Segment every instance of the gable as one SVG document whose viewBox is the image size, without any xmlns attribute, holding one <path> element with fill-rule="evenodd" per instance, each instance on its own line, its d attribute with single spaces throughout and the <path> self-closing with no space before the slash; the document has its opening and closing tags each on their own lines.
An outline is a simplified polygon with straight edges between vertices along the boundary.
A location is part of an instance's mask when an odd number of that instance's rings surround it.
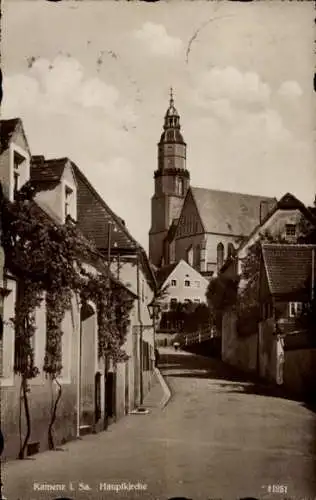
<svg viewBox="0 0 316 500">
<path fill-rule="evenodd" d="M 169 282 L 173 279 L 179 280 L 185 278 L 186 274 L 188 274 L 191 280 L 198 280 L 206 286 L 207 286 L 208 282 L 201 274 L 192 267 L 184 260 L 180 260 L 176 265 L 173 265 L 173 267 L 165 278 L 165 281 L 162 283 L 161 288 L 166 287 Z"/>
<path fill-rule="evenodd" d="M 0 121 L 0 132 L 1 152 L 2 152 L 9 148 L 12 142 L 30 155 L 30 150 L 24 129 L 21 118 L 13 118 L 15 119 L 3 120 Z"/>
<path fill-rule="evenodd" d="M 72 164 L 68 159 L 63 170 L 62 179 L 63 180 L 68 184 L 74 186 L 76 189 L 77 185 L 77 181 L 75 176 L 74 171 L 72 167 Z"/>
<path fill-rule="evenodd" d="M 286 224 L 293 224 L 297 226 L 299 225 L 302 219 L 311 220 L 312 215 L 300 201 L 292 197 L 292 203 L 289 203 L 288 194 L 282 198 L 270 215 L 264 220 L 262 224 L 257 226 L 246 240 L 240 246 L 238 253 L 242 257 L 250 246 L 260 239 L 260 237 L 266 233 L 270 234 L 276 238 L 278 237 L 285 238 L 285 228 Z M 297 202 L 293 203 L 293 198 Z"/>
<path fill-rule="evenodd" d="M 195 235 L 205 232 L 201 218 L 194 198 L 191 189 L 189 189 L 183 205 L 179 220 L 175 234 L 175 239 L 185 236 Z"/>
</svg>

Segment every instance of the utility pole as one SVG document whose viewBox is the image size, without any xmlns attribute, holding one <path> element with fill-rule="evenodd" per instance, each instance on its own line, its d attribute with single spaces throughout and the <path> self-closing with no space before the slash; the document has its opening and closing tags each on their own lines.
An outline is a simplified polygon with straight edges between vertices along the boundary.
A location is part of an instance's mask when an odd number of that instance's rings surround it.
<svg viewBox="0 0 316 500">
<path fill-rule="evenodd" d="M 139 249 L 137 249 L 137 296 L 138 310 L 139 332 L 139 354 L 140 360 L 139 358 L 140 388 L 140 406 L 144 405 L 143 404 L 143 326 L 141 316 L 141 311 L 140 292 L 141 294 L 140 287 L 140 283 L 139 260 Z"/>
<path fill-rule="evenodd" d="M 110 270 L 111 264 L 111 235 L 112 225 L 111 221 L 108 222 L 107 231 L 108 240 L 107 243 L 107 255 L 108 287 L 107 301 L 108 313 L 110 312 L 111 288 Z M 104 416 L 104 431 L 108 428 L 109 419 L 108 412 L 108 392 L 109 388 L 108 379 L 108 370 L 109 366 L 108 359 L 108 355 L 104 355 L 104 373 L 105 393 Z"/>
</svg>

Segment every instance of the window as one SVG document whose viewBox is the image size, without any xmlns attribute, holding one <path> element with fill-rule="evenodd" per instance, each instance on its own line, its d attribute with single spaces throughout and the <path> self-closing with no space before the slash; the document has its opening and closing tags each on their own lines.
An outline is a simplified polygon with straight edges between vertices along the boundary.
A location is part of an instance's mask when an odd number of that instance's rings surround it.
<svg viewBox="0 0 316 500">
<path fill-rule="evenodd" d="M 200 288 L 200 281 L 195 281 L 194 284 L 196 288 Z"/>
<path fill-rule="evenodd" d="M 227 250 L 227 256 L 229 257 L 233 257 L 235 252 L 234 245 L 232 243 L 228 243 Z"/>
<path fill-rule="evenodd" d="M 191 302 L 191 300 L 189 299 L 184 299 L 184 303 L 186 304 L 190 304 Z"/>
<path fill-rule="evenodd" d="M 193 266 L 193 261 L 194 257 L 193 248 L 194 247 L 190 246 L 187 251 L 187 261 L 190 266 Z"/>
<path fill-rule="evenodd" d="M 184 182 L 182 178 L 180 178 L 179 180 L 178 178 L 177 185 L 177 194 L 181 196 L 183 196 L 184 192 Z"/>
<path fill-rule="evenodd" d="M 177 305 L 178 301 L 177 302 L 177 298 L 171 298 L 170 303 L 170 305 L 171 309 L 175 309 Z"/>
<path fill-rule="evenodd" d="M 222 243 L 220 242 L 217 246 L 217 267 L 219 271 L 222 266 L 223 266 L 224 260 L 224 247 Z"/>
<path fill-rule="evenodd" d="M 177 285 L 177 280 L 173 279 L 171 281 L 171 286 L 174 287 Z"/>
<path fill-rule="evenodd" d="M 286 234 L 287 237 L 291 237 L 296 236 L 296 225 L 294 224 L 286 224 L 285 228 Z"/>
<path fill-rule="evenodd" d="M 262 307 L 262 316 L 264 320 L 267 319 L 271 318 L 273 315 L 273 307 L 271 303 L 264 303 Z"/>
<path fill-rule="evenodd" d="M 13 179 L 13 192 L 14 198 L 15 198 L 18 191 L 21 187 L 20 174 L 21 176 L 21 165 L 25 159 L 20 154 L 15 151 L 14 150 L 13 162 L 14 160 Z"/>
<path fill-rule="evenodd" d="M 195 300 L 194 298 L 194 303 L 200 303 L 200 298 L 196 298 Z"/>
<path fill-rule="evenodd" d="M 70 206 L 72 194 L 73 193 L 72 189 L 68 186 L 66 186 L 65 189 L 65 217 L 66 219 L 69 214 L 70 216 Z"/>
<path fill-rule="evenodd" d="M 289 305 L 289 316 L 292 317 L 296 317 L 300 315 L 302 313 L 303 309 L 303 304 L 300 302 L 290 302 Z"/>
<path fill-rule="evenodd" d="M 190 287 L 190 280 L 185 280 L 184 283 L 185 288 L 186 287 Z"/>
<path fill-rule="evenodd" d="M 201 246 L 199 245 L 197 245 L 195 249 L 194 262 L 194 267 L 198 269 L 200 269 L 201 259 Z"/>
<path fill-rule="evenodd" d="M 13 188 L 14 196 L 14 200 L 16 197 L 16 195 L 19 189 L 19 179 L 20 175 L 18 170 L 15 169 L 14 172 L 14 184 Z"/>
</svg>

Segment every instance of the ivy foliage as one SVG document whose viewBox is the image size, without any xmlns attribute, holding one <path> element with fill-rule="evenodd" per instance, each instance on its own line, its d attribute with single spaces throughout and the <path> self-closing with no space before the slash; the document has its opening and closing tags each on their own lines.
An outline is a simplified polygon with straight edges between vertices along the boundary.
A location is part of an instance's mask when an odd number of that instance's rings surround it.
<svg viewBox="0 0 316 500">
<path fill-rule="evenodd" d="M 114 282 L 92 243 L 83 236 L 71 220 L 67 220 L 65 224 L 55 223 L 34 201 L 34 193 L 31 183 L 26 183 L 19 192 L 14 202 L 10 202 L 2 196 L 1 203 L 2 243 L 5 253 L 5 266 L 17 277 L 19 290 L 14 319 L 16 331 L 16 349 L 15 371 L 27 379 L 36 376 L 38 371 L 34 364 L 34 353 L 32 347 L 32 338 L 35 332 L 35 312 L 45 294 L 47 317 L 47 336 L 44 369 L 53 379 L 60 375 L 62 368 L 61 350 L 62 322 L 66 310 L 70 308 L 73 294 L 81 296 L 82 300 L 92 299 L 96 304 L 99 327 L 99 355 L 112 355 L 115 360 L 124 359 L 122 348 L 125 340 L 132 301 L 130 294 L 121 284 Z M 102 269 L 102 274 L 95 276 L 86 272 L 84 262 L 97 262 Z"/>
</svg>

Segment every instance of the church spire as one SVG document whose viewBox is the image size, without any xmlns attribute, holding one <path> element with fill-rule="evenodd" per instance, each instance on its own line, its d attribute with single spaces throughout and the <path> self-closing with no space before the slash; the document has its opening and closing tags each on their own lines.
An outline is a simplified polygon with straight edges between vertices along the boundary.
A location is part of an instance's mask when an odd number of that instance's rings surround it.
<svg viewBox="0 0 316 500">
<path fill-rule="evenodd" d="M 180 130 L 180 117 L 178 112 L 174 104 L 174 98 L 173 89 L 171 86 L 170 91 L 169 106 L 166 112 L 164 120 L 164 127 L 163 127 L 165 131 L 169 130 L 178 131 Z"/>
<path fill-rule="evenodd" d="M 169 103 L 170 101 L 170 106 L 168 107 L 174 107 L 173 91 L 173 89 L 174 88 L 170 87 L 170 99 Z"/>
</svg>

